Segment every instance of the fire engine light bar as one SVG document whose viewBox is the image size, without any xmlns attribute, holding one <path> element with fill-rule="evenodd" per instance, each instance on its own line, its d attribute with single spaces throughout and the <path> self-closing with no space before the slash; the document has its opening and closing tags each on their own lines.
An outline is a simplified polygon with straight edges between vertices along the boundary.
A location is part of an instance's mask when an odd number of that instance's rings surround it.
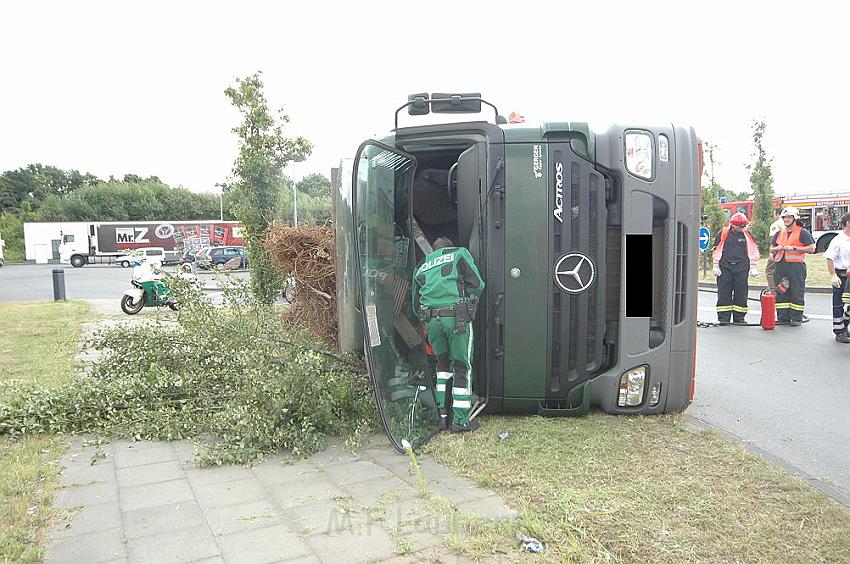
<svg viewBox="0 0 850 564">
<path fill-rule="evenodd" d="M 618 395 L 618 405 L 621 407 L 631 407 L 640 405 L 643 401 L 645 385 L 648 367 L 644 365 L 632 369 L 626 372 L 621 376 Z"/>
<path fill-rule="evenodd" d="M 625 153 L 626 167 L 629 172 L 638 177 L 648 180 L 652 178 L 653 174 L 653 144 L 651 135 L 646 132 L 638 132 L 632 131 L 625 134 Z"/>
</svg>

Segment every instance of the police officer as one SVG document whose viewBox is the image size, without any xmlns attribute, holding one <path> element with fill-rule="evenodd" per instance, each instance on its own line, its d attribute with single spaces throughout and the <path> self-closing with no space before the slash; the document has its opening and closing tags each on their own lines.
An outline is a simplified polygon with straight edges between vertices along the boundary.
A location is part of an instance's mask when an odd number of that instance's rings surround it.
<svg viewBox="0 0 850 564">
<path fill-rule="evenodd" d="M 745 323 L 745 317 L 748 311 L 747 301 L 748 295 L 747 275 L 754 278 L 758 274 L 756 266 L 760 257 L 758 249 L 751 233 L 746 229 L 748 222 L 746 215 L 738 211 L 731 217 L 728 225 L 717 234 L 713 255 L 714 272 L 717 277 L 717 285 L 718 295 L 716 308 L 718 319 L 721 325 L 729 324 L 731 318 L 734 323 Z"/>
<path fill-rule="evenodd" d="M 845 213 L 839 220 L 842 230 L 833 238 L 824 254 L 827 263 L 827 267 L 831 275 L 833 315 L 833 332 L 838 343 L 850 343 L 850 335 L 848 335 L 848 319 L 844 314 L 844 306 L 850 297 L 846 295 L 845 288 L 847 281 L 847 270 L 850 265 L 850 213 Z"/>
<path fill-rule="evenodd" d="M 793 327 L 800 326 L 803 317 L 806 273 L 805 255 L 815 252 L 815 242 L 810 232 L 798 224 L 799 212 L 794 206 L 788 206 L 780 213 L 785 227 L 773 236 L 770 249 L 776 266 L 775 277 L 777 285 L 776 309 L 778 322 L 786 322 Z"/>
<path fill-rule="evenodd" d="M 428 340 L 438 360 L 436 397 L 440 414 L 440 430 L 450 428 L 453 433 L 477 429 L 477 422 L 470 420 L 473 375 L 471 361 L 473 346 L 473 329 L 474 307 L 485 286 L 478 270 L 468 250 L 461 247 L 454 247 L 448 238 L 440 237 L 433 243 L 433 250 L 415 271 L 412 287 L 413 306 L 426 324 Z M 452 407 L 451 420 L 446 408 L 447 391 L 451 392 Z"/>
</svg>

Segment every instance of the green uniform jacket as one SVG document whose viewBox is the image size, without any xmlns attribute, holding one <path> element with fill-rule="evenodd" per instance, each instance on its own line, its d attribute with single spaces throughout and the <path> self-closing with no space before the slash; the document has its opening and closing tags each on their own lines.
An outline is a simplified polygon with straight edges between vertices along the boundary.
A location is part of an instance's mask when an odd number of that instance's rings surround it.
<svg viewBox="0 0 850 564">
<path fill-rule="evenodd" d="M 475 264 L 468 250 L 462 247 L 447 247 L 429 253 L 423 262 L 415 271 L 412 287 L 413 308 L 418 312 L 422 306 L 432 308 L 440 308 L 451 307 L 462 298 L 479 295 L 483 292 L 485 285 Z"/>
</svg>

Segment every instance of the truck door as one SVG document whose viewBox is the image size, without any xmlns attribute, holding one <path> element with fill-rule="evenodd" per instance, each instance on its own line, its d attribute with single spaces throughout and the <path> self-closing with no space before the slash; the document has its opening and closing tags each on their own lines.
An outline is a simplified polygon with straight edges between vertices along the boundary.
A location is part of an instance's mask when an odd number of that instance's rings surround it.
<svg viewBox="0 0 850 564">
<path fill-rule="evenodd" d="M 415 448 L 424 443 L 438 431 L 438 414 L 434 393 L 433 369 L 425 352 L 425 345 L 417 318 L 411 304 L 410 284 L 415 266 L 414 251 L 412 246 L 410 197 L 416 165 L 415 157 L 375 141 L 365 141 L 359 149 L 355 161 L 352 184 L 352 210 L 358 279 L 358 300 L 365 341 L 364 348 L 379 413 L 383 427 L 394 447 L 402 453 L 405 439 Z"/>
</svg>

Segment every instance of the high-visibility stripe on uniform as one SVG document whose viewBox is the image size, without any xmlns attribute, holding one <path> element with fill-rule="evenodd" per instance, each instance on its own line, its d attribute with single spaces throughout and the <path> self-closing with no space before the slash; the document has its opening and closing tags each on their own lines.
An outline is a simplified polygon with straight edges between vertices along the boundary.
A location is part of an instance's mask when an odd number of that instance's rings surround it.
<svg viewBox="0 0 850 564">
<path fill-rule="evenodd" d="M 790 302 L 779 302 L 775 304 L 776 309 L 789 309 L 791 305 Z"/>
<path fill-rule="evenodd" d="M 803 311 L 805 306 L 803 305 L 792 303 L 789 302 L 789 308 L 798 311 L 802 312 Z"/>
<path fill-rule="evenodd" d="M 471 401 L 469 400 L 465 400 L 453 399 L 453 407 L 456 408 L 468 409 L 471 408 Z"/>
<path fill-rule="evenodd" d="M 734 305 L 733 304 L 732 309 L 734 312 L 743 313 L 745 314 L 748 313 L 748 307 L 744 306 L 740 306 Z"/>
<path fill-rule="evenodd" d="M 732 305 L 727 305 L 729 306 L 716 306 L 716 311 L 719 312 L 730 311 L 734 310 Z"/>
<path fill-rule="evenodd" d="M 452 373 L 450 372 L 437 372 L 437 379 L 438 381 L 442 381 L 444 382 L 448 380 L 452 377 Z"/>
</svg>

